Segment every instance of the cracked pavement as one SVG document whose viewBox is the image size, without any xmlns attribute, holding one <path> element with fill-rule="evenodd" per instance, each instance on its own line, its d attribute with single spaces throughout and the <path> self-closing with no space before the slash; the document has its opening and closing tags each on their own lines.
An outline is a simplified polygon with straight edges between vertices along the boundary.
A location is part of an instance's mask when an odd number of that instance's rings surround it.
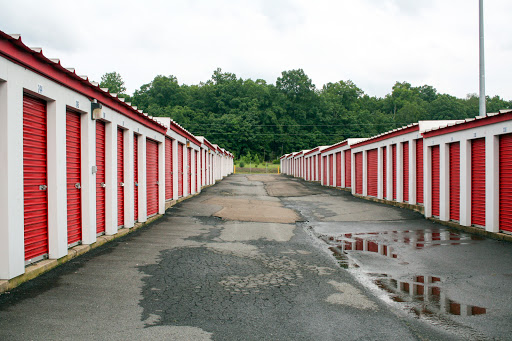
<svg viewBox="0 0 512 341">
<path fill-rule="evenodd" d="M 273 175 L 231 175 L 214 186 L 204 189 L 202 193 L 169 209 L 162 219 L 73 260 L 31 281 L 0 297 L 0 340 L 7 340 L 105 340 L 148 339 L 163 340 L 369 340 L 385 339 L 417 340 L 458 339 L 456 332 L 440 329 L 390 306 L 349 271 L 341 267 L 325 243 L 315 237 L 319 234 L 364 231 L 372 232 L 377 222 L 412 221 L 421 225 L 419 214 L 354 198 L 345 192 L 283 176 Z M 351 222 L 346 226 L 338 226 L 335 222 Z"/>
</svg>

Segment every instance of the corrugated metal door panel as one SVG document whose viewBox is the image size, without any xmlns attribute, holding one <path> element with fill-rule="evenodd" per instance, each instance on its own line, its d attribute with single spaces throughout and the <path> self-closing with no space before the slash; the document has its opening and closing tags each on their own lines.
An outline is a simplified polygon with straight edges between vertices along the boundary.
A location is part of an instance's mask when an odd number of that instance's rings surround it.
<svg viewBox="0 0 512 341">
<path fill-rule="evenodd" d="M 351 153 L 350 149 L 344 151 L 345 159 L 345 187 L 347 188 L 351 188 Z"/>
<path fill-rule="evenodd" d="M 397 188 L 397 173 L 396 154 L 396 144 L 395 144 L 393 145 L 392 146 L 392 196 L 393 200 L 396 200 Z"/>
<path fill-rule="evenodd" d="M 417 139 L 416 142 L 416 201 L 419 205 L 423 203 L 424 189 L 424 184 L 423 153 L 423 139 Z"/>
<path fill-rule="evenodd" d="M 200 155 L 201 155 L 200 160 L 200 167 L 199 171 L 200 171 L 201 186 L 202 188 L 204 184 L 203 177 L 204 164 L 203 157 L 203 151 L 201 148 Z"/>
<path fill-rule="evenodd" d="M 68 245 L 82 241 L 82 223 L 81 200 L 81 133 L 80 114 L 68 111 L 66 114 L 66 148 L 67 180 L 67 219 Z"/>
<path fill-rule="evenodd" d="M 478 139 L 471 140 L 471 224 L 481 226 L 485 226 L 485 180 L 486 176 L 485 169 L 485 138 Z"/>
<path fill-rule="evenodd" d="M 439 146 L 433 146 L 431 150 L 432 158 L 432 165 L 431 169 L 432 173 L 431 175 L 432 183 L 432 215 L 438 217 L 440 213 L 440 151 Z"/>
<path fill-rule="evenodd" d="M 369 196 L 377 197 L 378 193 L 378 149 L 372 149 L 367 152 L 367 192 Z"/>
<path fill-rule="evenodd" d="M 409 143 L 404 141 L 403 146 L 403 201 L 408 203 L 409 199 Z"/>
<path fill-rule="evenodd" d="M 96 218 L 97 234 L 101 234 L 105 232 L 105 221 L 106 193 L 105 189 L 106 173 L 105 169 L 106 163 L 105 157 L 106 153 L 105 140 L 105 123 L 101 121 L 96 121 L 96 164 L 97 168 L 96 179 Z"/>
<path fill-rule="evenodd" d="M 172 140 L 168 137 L 166 137 L 165 140 L 165 199 L 168 200 L 173 198 L 173 190 L 172 186 L 173 182 L 172 165 Z"/>
<path fill-rule="evenodd" d="M 124 226 L 124 131 L 118 127 L 117 132 L 117 187 L 118 209 L 118 227 Z"/>
<path fill-rule="evenodd" d="M 499 144 L 499 224 L 501 230 L 512 231 L 512 134 L 500 135 Z"/>
<path fill-rule="evenodd" d="M 158 143 L 152 140 L 147 139 L 146 146 L 146 163 L 147 185 L 147 217 L 152 216 L 158 213 L 158 199 L 159 195 L 158 172 L 159 167 L 158 156 Z"/>
<path fill-rule="evenodd" d="M 450 211 L 449 215 L 451 220 L 460 221 L 460 146 L 459 142 L 449 144 L 449 190 L 450 204 L 449 202 Z"/>
<path fill-rule="evenodd" d="M 383 181 L 383 198 L 386 199 L 387 197 L 387 148 L 388 147 L 384 146 L 382 151 L 383 157 L 382 163 Z"/>
<path fill-rule="evenodd" d="M 134 136 L 134 219 L 136 223 L 138 220 L 138 184 L 139 180 L 138 171 L 138 137 L 135 133 Z"/>
<path fill-rule="evenodd" d="M 339 153 L 336 153 L 336 183 L 337 187 L 341 187 L 341 152 L 337 152 Z"/>
<path fill-rule="evenodd" d="M 333 154 L 330 154 L 329 157 L 329 166 L 328 170 L 329 176 L 329 186 L 333 186 L 334 182 L 333 181 Z"/>
<path fill-rule="evenodd" d="M 188 159 L 187 164 L 188 184 L 188 194 L 191 194 L 192 192 L 192 167 L 191 152 L 191 148 L 187 148 L 187 153 Z"/>
<path fill-rule="evenodd" d="M 355 165 L 356 185 L 356 194 L 358 194 L 362 195 L 363 193 L 363 157 L 362 152 L 360 152 L 355 154 Z"/>
<path fill-rule="evenodd" d="M 25 95 L 23 98 L 23 155 L 24 207 L 24 236 L 25 260 L 30 260 L 34 258 L 48 254 L 48 200 L 46 187 L 48 183 L 47 180 L 47 125 L 46 102 Z"/>
<path fill-rule="evenodd" d="M 326 156 L 321 158 L 323 158 L 323 178 L 322 185 L 326 185 L 328 180 L 327 179 L 327 158 Z"/>
<path fill-rule="evenodd" d="M 183 151 L 184 145 L 179 143 L 178 146 L 178 196 L 183 196 L 183 180 L 184 176 L 183 171 Z"/>
</svg>

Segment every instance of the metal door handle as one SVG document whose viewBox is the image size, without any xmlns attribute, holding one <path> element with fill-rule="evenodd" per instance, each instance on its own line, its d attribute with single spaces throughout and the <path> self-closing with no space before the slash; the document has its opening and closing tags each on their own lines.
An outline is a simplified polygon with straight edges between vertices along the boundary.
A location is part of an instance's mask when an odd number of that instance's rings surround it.
<svg viewBox="0 0 512 341">
<path fill-rule="evenodd" d="M 106 187 L 106 184 L 103 182 L 101 182 L 100 185 L 103 189 L 104 188 Z"/>
<path fill-rule="evenodd" d="M 75 183 L 75 188 L 77 189 L 81 189 L 81 187 L 80 183 Z"/>
<path fill-rule="evenodd" d="M 47 185 L 39 185 L 39 190 L 47 190 Z"/>
<path fill-rule="evenodd" d="M 120 181 L 119 186 L 124 187 L 124 183 L 122 181 L 121 183 Z"/>
</svg>

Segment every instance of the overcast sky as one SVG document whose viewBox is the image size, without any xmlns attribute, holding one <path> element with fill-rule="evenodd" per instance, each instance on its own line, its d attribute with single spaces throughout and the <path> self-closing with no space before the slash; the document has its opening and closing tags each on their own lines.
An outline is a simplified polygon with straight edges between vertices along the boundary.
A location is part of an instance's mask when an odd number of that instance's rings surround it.
<svg viewBox="0 0 512 341">
<path fill-rule="evenodd" d="M 117 71 L 121 74 L 130 93 L 159 74 L 177 76 L 179 83 L 194 84 L 208 80 L 217 66 L 242 78 L 263 79 L 274 84 L 281 71 L 302 68 L 319 89 L 326 83 L 350 79 L 369 95 L 382 97 L 391 92 L 391 88 L 396 81 L 409 81 L 413 86 L 432 85 L 440 92 L 462 97 L 478 91 L 478 0 L 208 0 L 128 1 L 86 0 L 51 1 L 3 0 L 0 6 L 0 30 L 9 33 L 19 33 L 27 46 L 42 47 L 46 57 L 59 58 L 64 67 L 75 67 L 78 73 L 98 81 L 105 72 Z M 485 0 L 485 16 L 487 96 L 498 95 L 507 100 L 512 100 L 512 26 L 509 19 L 512 14 L 512 0 Z"/>
</svg>

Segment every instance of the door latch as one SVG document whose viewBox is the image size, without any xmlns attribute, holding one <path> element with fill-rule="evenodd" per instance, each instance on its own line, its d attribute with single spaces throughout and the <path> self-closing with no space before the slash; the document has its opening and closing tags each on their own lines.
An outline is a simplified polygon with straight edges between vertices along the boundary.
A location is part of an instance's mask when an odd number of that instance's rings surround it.
<svg viewBox="0 0 512 341">
<path fill-rule="evenodd" d="M 106 187 L 106 184 L 103 182 L 101 182 L 100 185 L 103 189 L 104 188 Z"/>
<path fill-rule="evenodd" d="M 124 182 L 120 182 L 119 185 L 119 186 L 124 187 Z"/>
<path fill-rule="evenodd" d="M 135 186 L 139 187 L 137 186 L 139 186 L 138 182 L 135 182 Z"/>
<path fill-rule="evenodd" d="M 81 189 L 81 187 L 80 183 L 75 183 L 75 188 L 77 189 Z"/>
<path fill-rule="evenodd" d="M 39 185 L 39 190 L 44 190 L 42 191 L 47 190 L 47 185 Z"/>
</svg>

